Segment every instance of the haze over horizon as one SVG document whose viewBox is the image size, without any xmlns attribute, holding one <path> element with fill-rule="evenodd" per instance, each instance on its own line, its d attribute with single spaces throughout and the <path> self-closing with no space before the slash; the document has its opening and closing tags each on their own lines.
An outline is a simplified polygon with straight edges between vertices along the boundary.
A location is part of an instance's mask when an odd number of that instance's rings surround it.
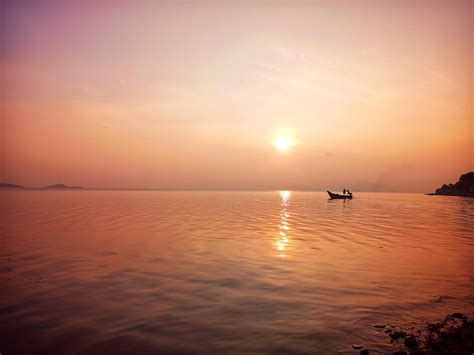
<svg viewBox="0 0 474 355">
<path fill-rule="evenodd" d="M 60 182 L 87 187 L 130 188 L 263 190 L 280 189 L 326 190 L 347 187 L 360 190 L 413 192 L 432 191 L 444 183 L 456 182 L 461 174 L 473 170 L 474 2 L 468 1 L 326 1 L 285 4 L 268 2 L 248 3 L 222 3 L 198 1 L 185 3 L 122 2 L 113 5 L 104 1 L 68 2 L 2 2 L 1 63 L 0 181 L 42 187 Z"/>
</svg>

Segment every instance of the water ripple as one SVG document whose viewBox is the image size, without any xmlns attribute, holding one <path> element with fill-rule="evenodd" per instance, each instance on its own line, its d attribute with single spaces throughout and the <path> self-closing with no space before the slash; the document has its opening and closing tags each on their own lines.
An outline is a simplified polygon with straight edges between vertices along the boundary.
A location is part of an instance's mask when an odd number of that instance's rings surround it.
<svg viewBox="0 0 474 355">
<path fill-rule="evenodd" d="M 430 197 L 419 194 L 358 193 L 352 201 L 328 201 L 325 194 L 297 192 L 169 192 L 147 191 L 1 191 L 0 196 L 0 283 L 3 295 L 0 301 L 0 333 L 8 352 L 35 353 L 39 352 L 100 354 L 106 352 L 139 353 L 216 353 L 279 352 L 318 353 L 349 352 L 353 343 L 373 344 L 373 350 L 386 351 L 386 340 L 372 326 L 377 323 L 397 325 L 442 318 L 454 309 L 472 315 L 474 308 L 474 200 L 454 197 Z"/>
</svg>

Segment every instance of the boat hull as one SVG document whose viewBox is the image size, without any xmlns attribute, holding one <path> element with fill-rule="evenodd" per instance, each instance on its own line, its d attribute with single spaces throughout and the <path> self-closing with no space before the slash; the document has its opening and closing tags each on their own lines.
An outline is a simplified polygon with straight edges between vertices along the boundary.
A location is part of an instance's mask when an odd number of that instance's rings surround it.
<svg viewBox="0 0 474 355">
<path fill-rule="evenodd" d="M 330 199 L 352 199 L 352 195 L 342 195 L 333 193 L 329 191 L 327 191 L 328 195 L 329 195 Z"/>
</svg>

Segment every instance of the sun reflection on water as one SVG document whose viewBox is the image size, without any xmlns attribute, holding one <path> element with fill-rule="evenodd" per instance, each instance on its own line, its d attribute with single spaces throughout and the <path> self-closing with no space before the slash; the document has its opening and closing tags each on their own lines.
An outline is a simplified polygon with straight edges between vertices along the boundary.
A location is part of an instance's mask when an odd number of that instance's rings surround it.
<svg viewBox="0 0 474 355">
<path fill-rule="evenodd" d="M 291 228 L 290 227 L 289 219 L 290 215 L 288 210 L 290 203 L 291 195 L 291 191 L 279 191 L 280 199 L 280 204 L 281 206 L 279 232 L 277 233 L 276 247 L 279 252 L 279 257 L 286 257 L 286 251 L 289 241 L 288 235 Z"/>
</svg>

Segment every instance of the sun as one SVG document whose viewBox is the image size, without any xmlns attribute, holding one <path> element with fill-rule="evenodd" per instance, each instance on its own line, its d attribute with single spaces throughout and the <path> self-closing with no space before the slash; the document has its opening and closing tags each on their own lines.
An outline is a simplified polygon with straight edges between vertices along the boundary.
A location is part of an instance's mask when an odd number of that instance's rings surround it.
<svg viewBox="0 0 474 355">
<path fill-rule="evenodd" d="M 294 142 L 292 138 L 285 136 L 281 136 L 274 139 L 273 144 L 277 150 L 278 150 L 281 152 L 285 152 L 289 150 L 294 144 Z"/>
</svg>

